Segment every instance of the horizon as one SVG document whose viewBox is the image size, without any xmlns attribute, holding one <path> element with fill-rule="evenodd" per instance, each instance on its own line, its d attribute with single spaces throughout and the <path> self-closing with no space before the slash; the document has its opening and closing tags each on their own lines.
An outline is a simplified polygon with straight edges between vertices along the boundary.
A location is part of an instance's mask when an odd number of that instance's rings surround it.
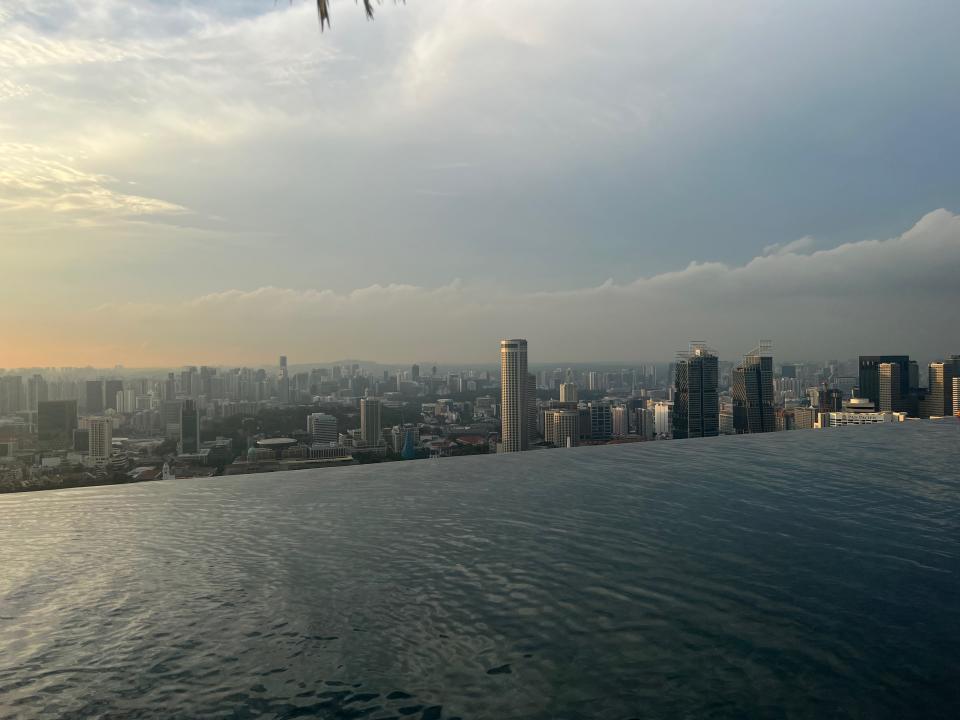
<svg viewBox="0 0 960 720">
<path fill-rule="evenodd" d="M 277 368 L 280 364 L 275 360 L 271 362 L 227 363 L 188 362 L 168 365 L 146 366 L 131 366 L 118 364 L 110 366 L 42 366 L 0 367 L 0 373 L 10 374 L 19 371 L 31 371 L 66 372 L 70 371 L 110 373 L 153 372 L 164 372 L 190 367 L 208 367 L 216 369 L 232 369 L 239 368 L 260 369 Z M 341 366 L 356 364 L 363 368 L 407 370 L 414 365 L 419 365 L 422 374 L 426 374 L 434 364 L 439 371 L 453 369 L 500 370 L 498 359 L 473 362 L 450 362 L 418 360 L 397 362 L 388 362 L 356 358 L 346 358 L 335 360 L 303 361 L 290 362 L 288 356 L 288 369 L 293 370 Z M 624 369 L 652 365 L 668 366 L 676 362 L 676 357 L 660 360 L 602 360 L 570 361 L 530 360 L 528 368 L 541 370 L 571 367 L 575 369 L 591 368 L 617 368 Z M 901 354 L 908 356 L 922 367 L 931 363 L 948 360 L 953 353 L 948 352 L 929 358 L 920 358 L 907 351 L 862 353 L 848 357 L 832 357 L 797 359 L 779 357 L 774 348 L 773 357 L 776 365 L 823 365 L 831 362 L 844 363 L 855 362 L 862 356 Z M 732 358 L 718 355 L 719 362 L 738 363 L 747 353 L 742 353 Z"/>
</svg>

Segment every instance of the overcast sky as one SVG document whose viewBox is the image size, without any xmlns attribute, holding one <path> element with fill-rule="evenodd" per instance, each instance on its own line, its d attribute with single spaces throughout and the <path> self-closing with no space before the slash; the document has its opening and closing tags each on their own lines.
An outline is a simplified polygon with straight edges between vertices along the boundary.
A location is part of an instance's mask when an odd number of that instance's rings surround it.
<svg viewBox="0 0 960 720">
<path fill-rule="evenodd" d="M 533 361 L 655 361 L 669 359 L 691 339 L 706 340 L 730 360 L 769 337 L 781 359 L 845 358 L 861 353 L 902 352 L 927 360 L 960 351 L 960 56 L 957 50 L 960 2 L 863 0 L 719 2 L 608 0 L 409 0 L 405 6 L 386 4 L 369 24 L 352 1 L 333 2 L 333 29 L 320 35 L 313 0 L 3 0 L 0 14 L 0 366 L 229 364 L 273 362 L 282 351 L 295 363 L 352 357 L 389 362 L 492 362 L 501 336 L 528 337 Z"/>
</svg>

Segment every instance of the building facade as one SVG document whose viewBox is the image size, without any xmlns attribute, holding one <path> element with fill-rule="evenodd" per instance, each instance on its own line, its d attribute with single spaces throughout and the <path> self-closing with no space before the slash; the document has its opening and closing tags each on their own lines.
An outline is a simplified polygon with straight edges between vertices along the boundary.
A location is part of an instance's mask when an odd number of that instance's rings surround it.
<svg viewBox="0 0 960 720">
<path fill-rule="evenodd" d="M 312 443 L 317 444 L 336 444 L 338 441 L 338 427 L 337 420 L 334 416 L 323 413 L 313 413 L 307 416 L 307 426 L 306 430 L 310 437 Z"/>
<path fill-rule="evenodd" d="M 928 387 L 927 404 L 930 416 L 945 416 L 953 414 L 953 394 L 954 362 L 934 362 L 929 365 L 928 372 Z"/>
<path fill-rule="evenodd" d="M 718 357 L 702 343 L 692 343 L 688 355 L 677 362 L 673 414 L 673 437 L 677 439 L 719 436 Z"/>
<path fill-rule="evenodd" d="M 878 367 L 879 379 L 878 397 L 877 408 L 881 411 L 886 412 L 903 411 L 904 398 L 901 392 L 901 376 L 902 368 L 900 363 L 880 363 Z"/>
<path fill-rule="evenodd" d="M 900 397 L 905 397 L 909 394 L 910 366 L 909 356 L 904 355 L 881 355 L 877 356 L 859 356 L 859 377 L 858 396 L 872 400 L 875 406 L 879 407 L 880 395 L 880 365 L 886 363 L 893 363 L 900 366 Z"/>
<path fill-rule="evenodd" d="M 527 422 L 527 432 L 528 444 L 532 444 L 538 434 L 537 423 L 537 419 L 536 376 L 528 372 L 527 377 L 525 397 L 525 410 Z"/>
<path fill-rule="evenodd" d="M 179 450 L 181 454 L 195 454 L 200 452 L 200 413 L 195 401 L 191 399 L 186 399 L 181 403 L 179 424 L 180 428 Z"/>
<path fill-rule="evenodd" d="M 732 377 L 733 421 L 734 430 L 737 434 L 771 432 L 776 430 L 776 424 L 773 388 L 773 359 L 769 352 L 769 346 L 762 345 L 745 356 L 742 364 L 734 369 Z"/>
<path fill-rule="evenodd" d="M 368 398 L 363 398 L 360 402 L 360 432 L 361 438 L 366 445 L 373 447 L 377 447 L 383 444 L 382 435 L 382 407 L 380 399 Z"/>
<path fill-rule="evenodd" d="M 819 413 L 819 428 L 825 428 L 838 427 L 850 425 L 864 425 L 888 422 L 905 422 L 907 413 L 869 412 L 844 411 L 842 412 Z"/>
<path fill-rule="evenodd" d="M 529 446 L 527 411 L 528 348 L 526 339 L 504 339 L 500 344 L 501 376 L 501 452 L 516 452 L 527 450 Z"/>
<path fill-rule="evenodd" d="M 42 401 L 38 403 L 38 441 L 41 450 L 67 449 L 71 447 L 73 439 L 73 433 L 78 427 L 77 400 L 62 400 L 60 401 Z"/>
<path fill-rule="evenodd" d="M 623 437 L 629 434 L 629 412 L 626 406 L 621 405 L 611 408 L 612 420 L 612 433 L 614 437 Z"/>
<path fill-rule="evenodd" d="M 550 441 L 558 447 L 575 447 L 578 443 L 579 433 L 579 414 L 576 410 L 564 409 L 548 410 L 545 416 L 545 426 L 548 426 Z"/>
<path fill-rule="evenodd" d="M 100 414 L 105 410 L 104 399 L 103 381 L 99 380 L 89 380 L 85 382 L 85 412 L 90 415 Z"/>
<path fill-rule="evenodd" d="M 88 449 L 90 462 L 97 466 L 105 465 L 109 460 L 112 453 L 112 439 L 113 423 L 110 418 L 100 417 L 88 418 L 88 433 L 89 442 Z"/>
</svg>

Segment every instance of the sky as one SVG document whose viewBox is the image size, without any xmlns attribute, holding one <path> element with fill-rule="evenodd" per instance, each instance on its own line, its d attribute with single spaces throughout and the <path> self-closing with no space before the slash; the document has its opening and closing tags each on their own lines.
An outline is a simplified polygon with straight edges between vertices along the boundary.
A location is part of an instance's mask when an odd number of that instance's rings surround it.
<svg viewBox="0 0 960 720">
<path fill-rule="evenodd" d="M 701 339 L 732 360 L 768 338 L 778 358 L 801 360 L 901 352 L 928 361 L 960 350 L 960 55 L 955 49 L 960 3 L 871 0 L 736 1 L 422 0 L 384 4 L 371 23 L 350 0 L 333 1 L 333 27 L 321 34 L 313 2 L 260 0 L 12 0 L 0 8 L 0 367 L 274 363 L 281 352 L 294 363 L 354 358 L 384 362 L 495 363 L 500 337 L 527 337 L 532 362 L 659 362 Z"/>
</svg>

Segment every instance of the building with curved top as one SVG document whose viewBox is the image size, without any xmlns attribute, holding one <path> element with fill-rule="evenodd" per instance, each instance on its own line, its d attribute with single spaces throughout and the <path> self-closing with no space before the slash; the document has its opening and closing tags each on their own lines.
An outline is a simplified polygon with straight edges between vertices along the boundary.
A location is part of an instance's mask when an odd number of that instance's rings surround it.
<svg viewBox="0 0 960 720">
<path fill-rule="evenodd" d="M 257 441 L 256 445 L 258 449 L 273 451 L 276 459 L 281 459 L 286 449 L 297 445 L 297 440 L 285 437 L 278 438 L 265 438 Z"/>
</svg>

